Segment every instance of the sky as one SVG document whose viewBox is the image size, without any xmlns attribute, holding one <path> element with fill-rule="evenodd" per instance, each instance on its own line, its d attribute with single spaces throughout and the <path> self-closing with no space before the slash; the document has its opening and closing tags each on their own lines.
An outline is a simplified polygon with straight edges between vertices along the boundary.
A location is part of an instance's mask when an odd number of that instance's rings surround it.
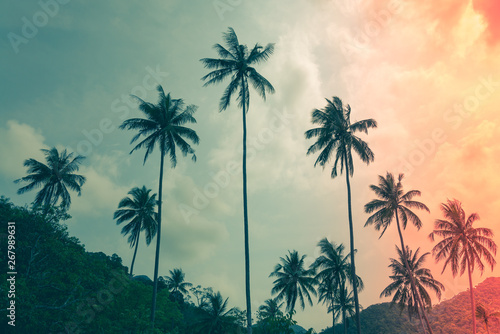
<svg viewBox="0 0 500 334">
<path fill-rule="evenodd" d="M 159 155 L 157 151 L 143 165 L 144 151 L 130 154 L 132 133 L 117 129 L 124 119 L 141 116 L 131 93 L 154 103 L 159 98 L 155 86 L 161 84 L 172 96 L 198 106 L 195 129 L 201 140 L 196 148 L 197 162 L 181 158 L 176 168 L 165 167 L 160 276 L 175 268 L 182 268 L 190 282 L 221 291 L 232 306 L 245 307 L 241 170 L 233 168 L 241 162 L 242 115 L 235 102 L 221 114 L 217 107 L 225 85 L 205 87 L 200 79 L 207 73 L 199 59 L 217 56 L 211 46 L 222 41 L 222 33 L 233 27 L 242 45 L 275 43 L 275 53 L 256 69 L 274 85 L 276 92 L 264 101 L 252 90 L 248 118 L 249 151 L 248 174 L 252 307 L 254 311 L 270 297 L 273 279 L 268 277 L 278 260 L 292 250 L 307 255 L 306 264 L 310 264 L 319 253 L 317 242 L 323 238 L 348 246 L 347 196 L 344 176 L 330 179 L 330 168 L 314 168 L 315 157 L 305 155 L 312 142 L 305 139 L 303 133 L 311 127 L 311 110 L 326 106 L 325 98 L 339 97 L 352 108 L 351 121 L 375 118 L 379 127 L 362 136 L 375 153 L 375 161 L 368 166 L 356 158 L 352 191 L 357 273 L 364 279 L 365 289 L 359 296 L 362 307 L 390 300 L 378 296 L 390 282 L 389 258 L 396 257 L 397 231 L 393 225 L 381 239 L 372 227 L 364 228 L 367 217 L 362 206 L 375 197 L 368 185 L 378 183 L 378 175 L 405 173 L 404 187 L 422 191 L 420 199 L 432 212 L 418 212 L 424 226 L 419 230 L 410 226 L 403 232 L 410 248 L 430 252 L 434 244 L 428 239 L 435 220 L 442 217 L 438 206 L 448 199 L 460 199 L 467 214 L 477 212 L 481 218 L 476 224 L 496 231 L 494 241 L 500 245 L 500 178 L 497 173 L 500 168 L 500 4 L 497 0 L 385 1 L 334 0 L 278 1 L 215 0 L 211 1 L 149 0 L 140 2 L 63 0 L 19 1 L 7 0 L 0 3 L 0 58 L 2 106 L 0 113 L 0 193 L 19 205 L 30 204 L 36 193 L 17 195 L 14 180 L 26 175 L 22 162 L 28 158 L 43 160 L 42 148 L 58 147 L 87 156 L 79 172 L 87 178 L 80 198 L 73 194 L 68 231 L 82 242 L 88 251 L 117 253 L 129 267 L 133 253 L 112 217 L 118 204 L 131 188 L 144 185 L 158 192 Z M 468 287 L 467 276 L 454 278 L 430 257 L 425 264 L 446 287 L 443 298 L 450 298 Z M 325 307 L 316 305 L 297 312 L 296 318 L 301 326 L 320 330 L 331 324 Z M 141 238 L 134 273 L 153 276 L 154 245 L 147 247 Z M 491 276 L 500 276 L 500 267 L 473 275 L 474 285 Z"/>
</svg>

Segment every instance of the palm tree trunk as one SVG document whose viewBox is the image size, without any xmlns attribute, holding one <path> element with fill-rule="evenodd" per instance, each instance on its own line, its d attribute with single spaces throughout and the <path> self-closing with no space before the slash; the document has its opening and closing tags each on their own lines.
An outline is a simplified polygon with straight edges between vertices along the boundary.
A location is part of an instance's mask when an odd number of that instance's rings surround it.
<svg viewBox="0 0 500 334">
<path fill-rule="evenodd" d="M 252 332 L 251 302 L 250 289 L 250 271 L 249 248 L 248 218 L 247 199 L 247 182 L 246 159 L 246 143 L 247 139 L 246 118 L 246 113 L 245 86 L 245 82 L 242 77 L 242 107 L 243 135 L 243 154 L 242 163 L 243 185 L 243 198 L 244 220 L 244 228 L 245 250 L 245 274 L 246 296 L 247 330 L 247 334 L 251 334 Z"/>
<path fill-rule="evenodd" d="M 472 273 L 468 256 L 467 257 L 467 262 L 469 281 L 470 291 L 471 297 L 472 317 L 473 334 L 476 334 L 476 325 L 475 308 L 475 304 L 473 288 L 472 279 Z"/>
<path fill-rule="evenodd" d="M 133 269 L 135 261 L 137 251 L 138 247 L 140 234 L 140 229 L 139 232 L 137 235 L 136 240 L 136 244 L 135 248 L 131 265 L 129 276 L 132 277 L 133 275 Z"/>
<path fill-rule="evenodd" d="M 164 148 L 162 143 L 160 149 L 161 154 L 160 165 L 160 169 L 158 199 L 158 210 L 157 233 L 156 238 L 157 238 L 155 259 L 154 276 L 153 297 L 152 301 L 151 316 L 151 324 L 153 330 L 154 328 L 155 316 L 157 295 L 158 281 L 159 258 L 160 252 L 161 228 L 161 223 L 162 201 L 162 185 L 163 177 L 164 155 Z"/>
<path fill-rule="evenodd" d="M 425 319 L 429 333 L 434 334 L 431 328 L 425 313 L 422 301 L 421 302 L 420 294 L 418 293 L 412 271 L 410 269 L 407 259 L 406 248 L 404 242 L 398 216 L 398 210 L 396 207 L 395 214 L 398 231 L 399 236 L 401 244 L 405 267 L 410 276 L 410 282 L 414 296 L 416 300 L 417 304 L 417 309 L 422 327 L 424 328 L 424 333 L 426 332 L 425 327 L 423 323 L 423 317 Z"/>
<path fill-rule="evenodd" d="M 347 161 L 347 156 L 344 152 L 345 170 L 346 176 L 348 204 L 349 231 L 350 233 L 350 245 L 351 267 L 352 281 L 353 287 L 355 306 L 355 313 L 357 332 L 359 334 L 361 334 L 359 308 L 358 292 L 356 274 L 355 261 L 354 252 L 355 254 L 354 241 L 354 237 L 352 215 L 351 192 L 350 186 L 349 175 L 349 169 Z"/>
<path fill-rule="evenodd" d="M 335 334 L 335 313 L 334 306 L 333 295 L 332 297 L 331 307 L 332 315 L 332 334 Z"/>
</svg>

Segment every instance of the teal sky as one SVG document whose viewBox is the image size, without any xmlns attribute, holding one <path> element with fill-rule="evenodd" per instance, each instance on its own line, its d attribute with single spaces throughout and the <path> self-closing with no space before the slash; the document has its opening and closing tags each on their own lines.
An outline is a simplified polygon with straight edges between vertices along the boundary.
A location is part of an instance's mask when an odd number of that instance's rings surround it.
<svg viewBox="0 0 500 334">
<path fill-rule="evenodd" d="M 19 205 L 32 202 L 35 193 L 16 195 L 17 186 L 12 181 L 24 175 L 23 161 L 28 158 L 42 159 L 40 149 L 49 147 L 68 148 L 87 157 L 80 171 L 87 179 L 81 197 L 73 196 L 68 228 L 89 250 L 120 255 L 128 267 L 133 253 L 112 218 L 119 202 L 132 187 L 145 185 L 157 192 L 159 157 L 156 151 L 143 166 L 144 151 L 129 155 L 132 133 L 117 129 L 124 119 L 141 115 L 129 94 L 135 94 L 148 101 L 157 102 L 156 84 L 160 84 L 175 97 L 198 106 L 195 129 L 202 140 L 196 149 L 197 163 L 181 158 L 176 169 L 167 168 L 164 181 L 164 213 L 160 275 L 167 275 L 169 270 L 180 267 L 186 272 L 186 279 L 197 285 L 210 286 L 227 296 L 231 305 L 244 308 L 243 226 L 241 172 L 229 173 L 228 164 L 239 164 L 241 160 L 241 112 L 234 103 L 224 112 L 218 113 L 218 102 L 225 85 L 203 88 L 200 78 L 207 73 L 198 59 L 217 56 L 211 45 L 222 42 L 222 33 L 233 26 L 241 43 L 246 45 L 276 43 L 275 54 L 257 70 L 274 85 L 276 92 L 264 102 L 252 90 L 248 119 L 249 141 L 249 201 L 252 295 L 253 312 L 270 296 L 273 281 L 268 276 L 279 259 L 293 249 L 308 255 L 307 265 L 318 255 L 317 242 L 324 237 L 348 247 L 347 209 L 345 178 L 330 179 L 330 169 L 313 168 L 314 158 L 305 154 L 309 145 L 303 134 L 310 126 L 311 109 L 325 106 L 324 97 L 339 96 L 352 107 L 353 120 L 376 118 L 380 127 L 363 136 L 375 152 L 375 162 L 368 167 L 356 159 L 352 183 L 358 274 L 365 280 L 365 291 L 360 294 L 360 303 L 365 307 L 385 300 L 378 295 L 389 282 L 388 258 L 395 256 L 396 231 L 388 231 L 380 241 L 372 228 L 362 228 L 367 217 L 361 209 L 373 196 L 367 187 L 387 171 L 400 172 L 400 159 L 409 148 L 395 148 L 398 135 L 405 144 L 413 141 L 414 125 L 421 130 L 422 123 L 413 124 L 408 113 L 389 106 L 397 97 L 384 95 L 383 88 L 389 86 L 382 72 L 391 61 L 377 62 L 378 45 L 359 46 L 354 56 L 343 50 L 345 34 L 356 35 L 367 8 L 346 10 L 344 1 L 258 1 L 233 0 L 207 1 L 151 0 L 134 3 L 119 1 L 40 1 L 54 5 L 45 8 L 37 1 L 22 2 L 7 0 L 0 5 L 2 104 L 0 119 L 0 193 Z M 407 188 L 423 190 L 422 200 L 431 207 L 432 215 L 422 213 L 425 227 L 421 233 L 409 227 L 409 244 L 430 251 L 432 245 L 426 238 L 438 213 L 438 203 L 449 197 L 420 179 L 433 173 L 430 169 L 407 176 Z M 297 312 L 298 324 L 320 330 L 331 324 L 325 307 L 316 305 Z M 134 272 L 153 277 L 154 246 L 147 247 L 142 238 Z M 447 298 L 466 288 L 467 281 L 439 275 L 441 267 L 429 262 L 437 277 L 448 287 Z M 429 115 L 422 106 L 411 106 L 416 119 L 425 120 Z M 397 26 L 388 26 L 375 40 L 383 40 L 398 30 Z M 478 76 L 489 74 L 482 68 L 474 79 L 463 79 L 464 87 L 473 85 Z M 443 100 L 459 99 L 464 89 L 455 96 L 447 95 Z M 35 20 L 39 26 L 34 30 L 28 26 Z M 436 99 L 431 106 L 443 109 Z M 458 135 L 449 135 L 450 142 Z M 415 38 L 425 38 L 425 32 Z"/>
</svg>

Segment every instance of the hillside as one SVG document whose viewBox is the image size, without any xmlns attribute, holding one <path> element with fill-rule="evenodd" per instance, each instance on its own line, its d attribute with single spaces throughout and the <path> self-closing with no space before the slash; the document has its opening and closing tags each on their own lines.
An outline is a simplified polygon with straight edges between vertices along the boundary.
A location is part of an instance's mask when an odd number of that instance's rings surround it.
<svg viewBox="0 0 500 334">
<path fill-rule="evenodd" d="M 429 320 L 435 334 L 470 334 L 471 322 L 471 318 L 469 292 L 467 290 L 460 293 L 448 300 L 442 302 L 434 307 L 429 314 Z M 361 312 L 362 332 L 372 334 L 392 333 L 395 334 L 417 334 L 419 323 L 414 319 L 410 322 L 405 311 L 401 315 L 398 306 L 391 307 L 389 302 L 380 304 L 372 305 Z M 500 310 L 500 277 L 492 277 L 486 279 L 481 283 L 475 287 L 476 302 L 486 304 L 493 310 Z M 494 320 L 490 325 L 490 334 L 500 334 L 500 320 Z M 477 334 L 487 334 L 484 323 L 478 320 L 477 323 Z M 335 330 L 336 333 L 343 333 L 343 325 L 336 325 Z M 328 334 L 333 332 L 330 328 L 321 333 Z M 350 327 L 348 333 L 355 333 L 354 327 Z"/>
</svg>

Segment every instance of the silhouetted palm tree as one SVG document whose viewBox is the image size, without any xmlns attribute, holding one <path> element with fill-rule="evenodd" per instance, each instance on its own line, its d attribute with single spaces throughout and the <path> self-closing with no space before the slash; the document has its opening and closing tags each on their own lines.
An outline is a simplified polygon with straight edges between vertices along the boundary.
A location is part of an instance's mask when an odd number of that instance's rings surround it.
<svg viewBox="0 0 500 334">
<path fill-rule="evenodd" d="M 476 318 L 483 321 L 485 324 L 486 329 L 488 334 L 490 333 L 489 330 L 489 324 L 492 319 L 496 318 L 500 318 L 500 312 L 498 311 L 492 311 L 486 306 L 482 304 L 478 304 L 476 307 Z"/>
<path fill-rule="evenodd" d="M 68 153 L 65 149 L 61 153 L 54 147 L 49 150 L 45 149 L 40 150 L 45 154 L 46 164 L 33 159 L 28 159 L 24 161 L 24 166 L 28 168 L 28 175 L 14 181 L 15 183 L 24 182 L 28 182 L 27 185 L 18 189 L 17 193 L 21 194 L 41 187 L 42 188 L 37 194 L 33 203 L 36 206 L 44 206 L 46 211 L 51 206 L 55 206 L 61 199 L 61 209 L 65 210 L 69 209 L 71 202 L 71 197 L 67 189 L 75 191 L 80 196 L 82 187 L 86 180 L 85 176 L 74 174 L 79 170 L 79 166 L 84 157 L 79 155 L 73 158 L 73 153 Z"/>
<path fill-rule="evenodd" d="M 473 223 L 479 219 L 478 213 L 473 213 L 467 218 L 464 210 L 460 201 L 454 199 L 441 204 L 441 209 L 445 219 L 439 219 L 435 221 L 435 229 L 429 236 L 432 241 L 438 236 L 444 238 L 433 247 L 433 254 L 436 261 L 445 260 L 443 269 L 443 273 L 448 265 L 450 265 L 454 278 L 459 272 L 461 277 L 467 268 L 469 279 L 473 328 L 473 333 L 476 334 L 475 305 L 474 294 L 472 280 L 472 273 L 476 267 L 483 273 L 485 267 L 483 258 L 493 271 L 496 262 L 491 252 L 496 255 L 497 247 L 494 241 L 492 240 L 493 234 L 492 230 L 488 228 L 474 228 Z"/>
<path fill-rule="evenodd" d="M 239 322 L 238 311 L 235 307 L 228 310 L 228 298 L 224 299 L 219 292 L 211 294 L 207 295 L 207 301 L 199 311 L 198 318 L 193 327 L 196 331 L 196 333 L 219 334 L 224 334 L 239 333 L 240 326 Z"/>
<path fill-rule="evenodd" d="M 247 332 L 251 333 L 252 329 L 251 318 L 250 277 L 249 250 L 248 225 L 247 192 L 246 149 L 247 128 L 246 125 L 246 114 L 249 108 L 249 81 L 259 95 L 265 100 L 266 98 L 266 93 L 274 93 L 274 89 L 270 82 L 256 71 L 253 66 L 257 65 L 268 60 L 274 50 L 274 44 L 269 44 L 264 48 L 257 44 L 249 51 L 246 45 L 240 45 L 237 37 L 233 29 L 229 28 L 227 33 L 222 34 L 227 47 L 215 43 L 214 48 L 217 52 L 220 58 L 219 59 L 209 58 L 200 59 L 204 66 L 212 71 L 202 78 L 205 82 L 204 86 L 218 84 L 230 77 L 230 83 L 226 88 L 220 101 L 220 111 L 226 110 L 229 107 L 232 96 L 237 94 L 237 99 L 238 104 L 242 109 L 243 131 L 243 160 L 242 164 L 243 180 L 243 198 L 244 220 L 245 252 L 245 266 L 247 321 Z"/>
<path fill-rule="evenodd" d="M 398 304 L 402 310 L 407 307 L 410 320 L 414 314 L 419 314 L 419 307 L 416 301 L 419 295 L 424 303 L 423 307 L 432 308 L 432 301 L 427 289 L 432 290 L 440 300 L 441 293 L 446 288 L 439 281 L 435 280 L 429 269 L 421 267 L 430 253 L 426 253 L 420 256 L 418 247 L 414 254 L 406 245 L 406 251 L 402 252 L 400 248 L 396 246 L 399 259 L 391 259 L 390 267 L 393 275 L 389 277 L 394 281 L 382 291 L 380 297 L 388 297 L 394 294 L 391 304 Z M 413 288 L 412 281 L 414 282 L 416 289 Z"/>
<path fill-rule="evenodd" d="M 345 282 L 341 282 L 337 291 L 334 298 L 333 308 L 332 312 L 336 315 L 337 318 L 341 316 L 342 318 L 342 322 L 345 334 L 347 334 L 349 325 L 349 319 L 355 316 L 355 306 L 353 294 L 353 290 L 348 290 L 346 286 L 345 287 Z M 361 304 L 359 308 L 362 308 Z"/>
<path fill-rule="evenodd" d="M 278 278 L 273 282 L 274 286 L 272 290 L 272 295 L 277 294 L 276 299 L 277 301 L 286 300 L 286 309 L 289 313 L 293 313 L 297 299 L 299 299 L 300 305 L 304 310 L 306 299 L 312 307 L 311 294 L 316 296 L 314 272 L 313 270 L 305 268 L 304 261 L 306 255 L 299 257 L 298 252 L 294 250 L 287 255 L 286 258 L 280 257 L 281 262 L 276 265 L 273 272 L 268 276 Z"/>
<path fill-rule="evenodd" d="M 274 299 L 267 299 L 264 304 L 259 307 L 258 312 L 258 319 L 260 320 L 264 320 L 268 318 L 274 318 L 279 317 L 283 315 L 281 309 L 283 303 L 278 302 L 276 298 L 272 298 Z"/>
<path fill-rule="evenodd" d="M 190 283 L 185 281 L 185 273 L 179 268 L 175 268 L 177 269 L 169 270 L 170 275 L 165 277 L 166 283 L 168 288 L 171 293 L 180 293 L 183 295 L 188 294 L 188 292 L 187 288 L 191 287 L 193 285 Z"/>
<path fill-rule="evenodd" d="M 353 286 L 351 274 L 350 254 L 344 255 L 344 244 L 337 245 L 329 242 L 326 237 L 317 244 L 322 254 L 312 263 L 311 268 L 316 273 L 315 277 L 318 285 L 319 302 L 329 303 L 328 311 L 332 313 L 333 324 L 332 327 L 335 331 L 335 322 L 339 315 L 334 312 L 337 309 L 335 304 L 341 290 L 347 290 L 348 283 Z M 357 276 L 357 282 L 358 290 L 363 290 L 363 282 L 359 276 Z M 343 319 L 345 319 L 345 312 L 342 312 Z M 345 311 L 346 307 L 341 309 Z"/>
<path fill-rule="evenodd" d="M 160 96 L 158 103 L 154 104 L 146 102 L 139 98 L 135 97 L 139 102 L 139 109 L 145 114 L 146 118 L 134 118 L 126 120 L 120 125 L 120 129 L 133 130 L 139 131 L 131 140 L 131 144 L 136 142 L 139 138 L 144 137 L 132 150 L 130 153 L 142 148 L 147 149 L 144 158 L 144 163 L 157 145 L 159 146 L 160 156 L 160 167 L 158 201 L 158 218 L 157 239 L 155 260 L 153 298 L 151 313 L 151 318 L 152 326 L 154 327 L 156 304 L 161 233 L 162 203 L 162 195 L 164 159 L 167 154 L 169 155 L 172 167 L 175 168 L 177 161 L 176 146 L 183 155 L 192 154 L 193 161 L 196 161 L 194 150 L 191 146 L 185 139 L 191 140 L 194 144 L 199 144 L 199 138 L 195 131 L 183 125 L 197 122 L 193 115 L 198 107 L 191 105 L 185 106 L 182 99 L 171 99 L 170 94 L 165 95 L 163 88 L 159 85 L 157 88 Z"/>
<path fill-rule="evenodd" d="M 331 101 L 326 98 L 327 106 L 321 110 L 317 109 L 313 110 L 312 115 L 312 123 L 320 126 L 312 129 L 305 132 L 306 139 L 317 137 L 316 142 L 308 149 L 307 154 L 312 154 L 321 151 L 315 163 L 323 167 L 335 156 L 334 165 L 330 176 L 334 178 L 345 171 L 347 188 L 348 213 L 350 237 L 351 272 L 351 277 L 356 277 L 356 272 L 354 255 L 355 253 L 353 224 L 352 217 L 351 190 L 349 177 L 353 177 L 354 169 L 352 154 L 352 149 L 358 154 L 362 161 L 368 164 L 374 160 L 374 155 L 367 143 L 354 134 L 359 131 L 367 133 L 369 128 L 374 128 L 378 125 L 374 119 L 369 119 L 358 121 L 352 124 L 350 120 L 351 109 L 349 105 L 344 106 L 342 100 L 335 96 Z M 356 313 L 357 332 L 361 334 L 359 315 L 359 302 L 357 289 L 354 289 L 354 294 Z"/>
<path fill-rule="evenodd" d="M 133 276 L 133 270 L 141 231 L 145 231 L 146 235 L 146 244 L 149 245 L 156 234 L 157 228 L 157 223 L 155 219 L 156 194 L 150 195 L 151 190 L 144 186 L 141 188 L 135 187 L 127 193 L 132 197 L 126 197 L 121 200 L 118 206 L 119 209 L 114 212 L 114 219 L 116 219 L 118 225 L 124 222 L 128 222 L 122 229 L 121 233 L 125 236 L 129 234 L 128 242 L 130 246 L 135 248 L 130 269 L 130 276 Z"/>
<path fill-rule="evenodd" d="M 405 230 L 409 220 L 418 229 L 422 228 L 422 223 L 420 219 L 411 209 L 420 209 L 430 212 L 427 206 L 420 202 L 413 200 L 414 197 L 422 195 L 419 190 L 411 190 L 405 193 L 403 189 L 402 181 L 405 174 L 399 174 L 397 183 L 392 173 L 388 172 L 385 177 L 379 175 L 379 185 L 370 185 L 370 187 L 379 198 L 373 200 L 366 204 L 364 209 L 366 213 L 373 213 L 365 223 L 365 227 L 369 225 L 374 225 L 377 231 L 382 230 L 380 237 L 382 236 L 395 218 L 403 256 L 401 258 L 409 273 L 410 269 L 406 260 L 408 257 L 405 253 L 406 248 L 402 232 L 401 225 Z M 433 333 L 424 310 L 424 306 L 418 293 L 416 295 L 416 303 L 418 314 L 423 325 L 422 317 L 424 318 L 430 333 Z M 418 291 L 414 281 L 410 275 L 410 283 L 413 291 Z"/>
</svg>

